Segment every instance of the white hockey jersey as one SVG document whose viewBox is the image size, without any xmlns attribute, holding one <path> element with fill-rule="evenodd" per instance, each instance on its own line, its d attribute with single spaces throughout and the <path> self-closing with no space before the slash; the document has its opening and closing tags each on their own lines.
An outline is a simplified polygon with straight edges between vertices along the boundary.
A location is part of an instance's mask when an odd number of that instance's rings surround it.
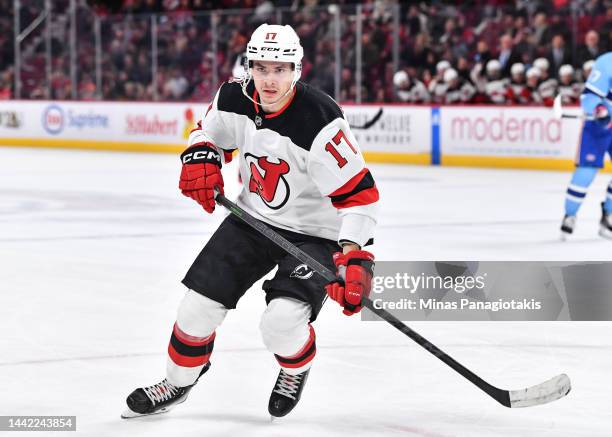
<svg viewBox="0 0 612 437">
<path fill-rule="evenodd" d="M 360 150 L 341 109 L 331 97 L 301 82 L 297 82 L 295 96 L 277 113 L 267 113 L 244 96 L 239 83 L 231 82 L 222 85 L 198 126 L 189 136 L 189 147 L 207 141 L 225 151 L 239 148 L 239 164 L 243 189 L 237 200 L 238 205 L 260 220 L 277 227 L 295 232 L 338 241 L 350 241 L 363 246 L 372 241 L 376 218 L 378 192 L 373 177 L 366 167 Z M 258 102 L 258 95 L 252 83 L 247 88 L 248 94 Z"/>
</svg>

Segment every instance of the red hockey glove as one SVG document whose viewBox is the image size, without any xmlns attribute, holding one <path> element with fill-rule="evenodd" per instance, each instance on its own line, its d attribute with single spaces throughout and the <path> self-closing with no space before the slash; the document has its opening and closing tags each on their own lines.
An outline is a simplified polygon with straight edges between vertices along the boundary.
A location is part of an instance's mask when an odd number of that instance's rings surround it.
<svg viewBox="0 0 612 437">
<path fill-rule="evenodd" d="M 330 297 L 344 307 L 343 313 L 349 316 L 361 311 L 362 307 L 361 302 L 363 296 L 369 297 L 372 282 L 374 261 L 374 255 L 367 251 L 360 250 L 356 250 L 343 254 L 337 251 L 333 256 L 337 269 L 337 274 L 344 283 L 337 281 L 332 282 L 325 286 L 326 291 Z"/>
<path fill-rule="evenodd" d="M 181 160 L 183 164 L 179 184 L 179 188 L 184 195 L 190 197 L 200 204 L 208 213 L 212 213 L 215 208 L 215 187 L 222 195 L 224 184 L 221 172 L 222 161 L 220 153 L 212 143 L 206 142 L 196 144 L 190 147 L 181 154 Z"/>
</svg>

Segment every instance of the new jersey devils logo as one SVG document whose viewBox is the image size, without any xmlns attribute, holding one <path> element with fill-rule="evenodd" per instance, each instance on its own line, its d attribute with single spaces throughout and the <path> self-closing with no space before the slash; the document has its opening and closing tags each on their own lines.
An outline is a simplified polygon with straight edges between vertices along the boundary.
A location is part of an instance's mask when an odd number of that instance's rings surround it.
<svg viewBox="0 0 612 437">
<path fill-rule="evenodd" d="M 258 194 L 267 207 L 274 209 L 280 209 L 285 205 L 289 198 L 290 190 L 288 182 L 284 176 L 291 170 L 288 163 L 282 159 L 278 159 L 279 163 L 270 162 L 267 156 L 260 157 L 247 153 L 245 155 L 246 161 L 251 173 L 249 184 L 249 191 Z"/>
</svg>

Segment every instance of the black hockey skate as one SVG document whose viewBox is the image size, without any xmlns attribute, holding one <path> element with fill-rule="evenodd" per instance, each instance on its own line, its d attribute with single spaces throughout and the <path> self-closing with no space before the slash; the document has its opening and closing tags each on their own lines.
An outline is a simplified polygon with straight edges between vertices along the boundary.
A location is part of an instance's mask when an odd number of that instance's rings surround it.
<svg viewBox="0 0 612 437">
<path fill-rule="evenodd" d="M 276 382 L 271 394 L 268 407 L 268 410 L 272 417 L 282 417 L 288 414 L 296 406 L 300 399 L 301 394 L 307 380 L 310 369 L 307 370 L 297 375 L 289 375 L 281 368 Z"/>
<path fill-rule="evenodd" d="M 159 383 L 151 386 L 136 389 L 127 397 L 126 401 L 128 409 L 120 416 L 125 419 L 163 413 L 167 412 L 175 406 L 185 401 L 190 391 L 196 384 L 199 379 L 210 367 L 210 363 L 207 363 L 203 368 L 195 383 L 189 386 L 183 387 L 176 387 L 165 379 Z"/>
<path fill-rule="evenodd" d="M 606 204 L 602 202 L 601 204 L 602 212 L 602 216 L 600 222 L 600 226 L 599 235 L 605 238 L 612 239 L 612 213 L 606 212 L 604 205 Z"/>
<path fill-rule="evenodd" d="M 575 227 L 576 221 L 576 216 L 572 216 L 566 214 L 563 219 L 562 221 L 561 228 L 561 239 L 564 240 L 568 237 L 567 236 L 572 234 Z"/>
</svg>

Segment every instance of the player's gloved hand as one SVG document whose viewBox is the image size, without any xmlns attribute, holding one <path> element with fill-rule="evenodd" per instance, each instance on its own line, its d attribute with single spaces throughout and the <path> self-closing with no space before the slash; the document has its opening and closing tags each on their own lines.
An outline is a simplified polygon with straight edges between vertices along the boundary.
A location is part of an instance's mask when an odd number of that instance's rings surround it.
<svg viewBox="0 0 612 437">
<path fill-rule="evenodd" d="M 610 123 L 611 117 L 606 105 L 601 105 L 601 104 L 596 106 L 593 112 L 593 116 L 595 120 L 603 125 L 607 125 Z"/>
<path fill-rule="evenodd" d="M 355 250 L 344 254 L 340 252 L 336 252 L 333 256 L 337 269 L 337 273 L 340 280 L 329 283 L 325 288 L 330 298 L 336 301 L 344 308 L 343 313 L 349 316 L 361 311 L 362 307 L 361 303 L 363 295 L 369 297 L 371 289 L 373 273 L 374 259 L 374 255 L 367 251 L 359 250 Z"/>
<path fill-rule="evenodd" d="M 193 145 L 184 151 L 181 155 L 181 160 L 183 164 L 179 184 L 179 188 L 184 195 L 190 197 L 200 204 L 208 213 L 212 213 L 215 208 L 215 188 L 223 195 L 224 182 L 221 172 L 222 162 L 220 152 L 212 143 L 205 142 Z"/>
</svg>

